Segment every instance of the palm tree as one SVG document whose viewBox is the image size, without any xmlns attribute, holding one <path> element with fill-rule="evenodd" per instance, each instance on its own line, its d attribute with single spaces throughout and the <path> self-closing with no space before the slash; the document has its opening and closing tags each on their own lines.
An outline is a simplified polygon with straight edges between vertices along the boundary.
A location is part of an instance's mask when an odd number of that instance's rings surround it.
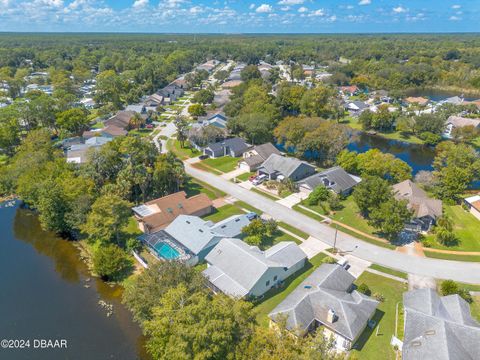
<svg viewBox="0 0 480 360">
<path fill-rule="evenodd" d="M 143 118 L 139 113 L 136 113 L 130 118 L 129 123 L 130 127 L 133 128 L 139 129 L 141 126 L 145 124 L 145 120 Z"/>
</svg>

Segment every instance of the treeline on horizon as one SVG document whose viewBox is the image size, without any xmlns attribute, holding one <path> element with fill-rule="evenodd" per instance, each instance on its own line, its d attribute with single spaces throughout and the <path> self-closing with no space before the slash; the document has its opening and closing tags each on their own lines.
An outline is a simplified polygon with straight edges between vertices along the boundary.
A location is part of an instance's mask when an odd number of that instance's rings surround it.
<svg viewBox="0 0 480 360">
<path fill-rule="evenodd" d="M 254 64 L 262 60 L 272 63 L 281 60 L 287 63 L 314 64 L 318 66 L 329 66 L 329 71 L 335 73 L 337 85 L 347 84 L 355 77 L 362 76 L 365 83 L 371 88 L 402 89 L 420 87 L 453 87 L 474 91 L 480 89 L 480 36 L 472 34 L 379 34 L 273 35 L 245 34 L 232 35 L 156 34 L 91 34 L 53 33 L 29 34 L 0 33 L 0 67 L 19 68 L 25 59 L 33 60 L 34 70 L 47 69 L 51 67 L 68 71 L 72 69 L 74 60 L 88 67 L 97 67 L 103 58 L 121 59 L 127 66 L 115 68 L 119 72 L 135 69 L 154 58 L 165 57 L 174 52 L 187 52 L 189 60 L 197 63 L 213 58 L 224 61 L 228 59 Z M 350 63 L 342 64 L 337 61 L 341 58 L 349 59 Z M 132 62 L 132 56 L 139 58 Z"/>
</svg>

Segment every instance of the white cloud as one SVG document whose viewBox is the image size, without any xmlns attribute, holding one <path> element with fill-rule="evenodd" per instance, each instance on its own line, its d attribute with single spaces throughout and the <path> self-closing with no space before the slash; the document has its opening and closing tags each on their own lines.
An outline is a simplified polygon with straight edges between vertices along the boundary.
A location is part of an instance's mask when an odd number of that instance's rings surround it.
<svg viewBox="0 0 480 360">
<path fill-rule="evenodd" d="M 462 20 L 462 18 L 457 16 L 451 16 L 449 19 L 449 20 L 454 21 L 458 21 Z"/>
<path fill-rule="evenodd" d="M 311 16 L 325 16 L 325 10 L 323 9 L 319 9 L 315 11 L 314 11 L 309 15 Z"/>
<path fill-rule="evenodd" d="M 361 1 L 357 4 L 359 5 L 363 5 L 361 6 L 365 5 L 369 5 L 371 4 L 371 0 L 360 0 Z"/>
<path fill-rule="evenodd" d="M 189 9 L 190 14 L 197 15 L 195 14 L 199 14 L 203 12 L 205 11 L 201 8 L 203 7 L 198 6 L 194 6 Z"/>
<path fill-rule="evenodd" d="M 451 8 L 454 9 L 460 9 L 461 7 L 461 5 L 455 4 L 454 6 L 453 4 Z"/>
<path fill-rule="evenodd" d="M 261 4 L 256 10 L 257 13 L 268 13 L 272 12 L 273 9 L 271 5 L 265 4 Z"/>
<path fill-rule="evenodd" d="M 394 11 L 392 12 L 399 13 L 403 13 L 407 12 L 407 9 L 403 8 L 405 7 L 399 6 L 397 7 L 396 7 L 392 9 Z"/>
<path fill-rule="evenodd" d="M 290 5 L 288 6 L 295 5 L 300 5 L 304 3 L 304 0 L 282 0 L 277 3 L 280 5 Z"/>
<path fill-rule="evenodd" d="M 149 0 L 137 0 L 132 4 L 133 8 L 140 8 L 145 6 L 148 5 Z"/>
<path fill-rule="evenodd" d="M 252 10 L 257 6 L 253 3 L 251 5 L 250 3 L 249 9 Z"/>
<path fill-rule="evenodd" d="M 308 11 L 308 8 L 304 7 L 300 7 L 298 10 L 298 12 L 303 13 Z"/>
</svg>

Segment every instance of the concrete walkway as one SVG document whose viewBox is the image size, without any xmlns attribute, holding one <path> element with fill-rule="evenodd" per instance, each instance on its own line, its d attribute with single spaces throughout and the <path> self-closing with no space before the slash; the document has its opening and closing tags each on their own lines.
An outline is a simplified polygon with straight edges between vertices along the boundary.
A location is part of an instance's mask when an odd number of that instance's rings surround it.
<svg viewBox="0 0 480 360">
<path fill-rule="evenodd" d="M 348 234 L 338 231 L 337 247 L 344 251 L 349 251 L 353 255 L 362 259 L 408 273 L 414 273 L 419 275 L 443 279 L 451 279 L 457 281 L 475 284 L 480 283 L 480 264 L 471 262 L 450 261 L 431 258 L 424 258 L 401 253 L 365 242 Z M 185 164 L 186 173 L 221 190 L 234 197 L 251 205 L 260 210 L 269 214 L 276 219 L 301 230 L 310 235 L 322 241 L 332 247 L 335 233 L 335 229 L 318 221 L 286 207 L 252 191 L 247 190 L 235 184 L 220 177 Z"/>
<path fill-rule="evenodd" d="M 303 240 L 303 243 L 298 246 L 307 254 L 308 259 L 310 259 L 329 248 L 329 245 L 311 236 L 306 240 Z"/>
</svg>

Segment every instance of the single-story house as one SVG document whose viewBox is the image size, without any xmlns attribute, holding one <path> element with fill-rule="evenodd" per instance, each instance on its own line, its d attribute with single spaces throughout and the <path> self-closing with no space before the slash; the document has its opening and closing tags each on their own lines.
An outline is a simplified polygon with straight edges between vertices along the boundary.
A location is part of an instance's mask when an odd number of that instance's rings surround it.
<svg viewBox="0 0 480 360">
<path fill-rule="evenodd" d="M 364 111 L 368 109 L 369 109 L 370 106 L 367 104 L 365 102 L 356 100 L 357 101 L 351 101 L 346 103 L 345 105 L 345 109 L 349 111 L 350 113 L 354 115 L 358 115 L 362 113 Z"/>
<path fill-rule="evenodd" d="M 460 128 L 468 126 L 472 126 L 476 128 L 480 128 L 480 118 L 468 118 L 457 116 L 453 116 L 452 114 L 447 120 L 445 124 L 445 129 L 443 134 L 445 138 L 450 138 L 452 137 L 452 133 L 455 128 Z"/>
<path fill-rule="evenodd" d="M 355 95 L 359 93 L 359 89 L 356 85 L 353 85 L 349 86 L 342 86 L 338 89 L 345 95 L 347 95 L 351 96 Z"/>
<path fill-rule="evenodd" d="M 260 165 L 266 160 L 267 160 L 270 155 L 274 154 L 281 155 L 281 153 L 273 144 L 269 143 L 264 143 L 266 144 L 258 145 L 254 146 L 243 154 L 243 159 L 239 163 L 239 168 L 247 170 L 251 172 L 257 170 Z"/>
<path fill-rule="evenodd" d="M 240 85 L 244 82 L 239 78 L 240 79 L 235 80 L 230 80 L 222 84 L 222 88 L 225 89 L 230 89 Z"/>
<path fill-rule="evenodd" d="M 146 107 L 144 104 L 138 103 L 140 104 L 134 104 L 126 105 L 128 106 L 124 109 L 127 111 L 131 111 L 135 113 L 141 114 L 145 114 L 147 112 Z"/>
<path fill-rule="evenodd" d="M 210 73 L 220 62 L 217 60 L 213 60 L 215 59 L 211 60 L 210 60 L 196 67 L 196 70 L 205 70 Z"/>
<path fill-rule="evenodd" d="M 115 125 L 110 125 L 112 126 L 108 126 L 101 130 L 101 132 L 102 136 L 110 138 L 113 138 L 121 136 L 125 136 L 129 133 L 128 132 L 126 129 L 119 127 Z"/>
<path fill-rule="evenodd" d="M 224 238 L 232 238 L 237 237 L 242 234 L 242 229 L 250 223 L 251 216 L 248 214 L 234 215 L 216 224 L 210 221 L 206 221 L 197 216 L 183 215 L 178 216 L 162 231 L 169 235 L 172 239 L 191 254 L 193 259 L 190 263 L 193 264 L 203 261 L 206 255 Z"/>
<path fill-rule="evenodd" d="M 81 143 L 71 144 L 68 148 L 66 154 L 66 161 L 69 163 L 82 164 L 86 162 L 88 157 L 88 153 L 89 149 L 94 148 L 99 148 L 107 143 L 113 139 L 101 136 L 96 136 L 86 139 L 85 143 Z"/>
<path fill-rule="evenodd" d="M 184 89 L 174 83 L 172 83 L 157 92 L 157 94 L 163 97 L 164 104 L 165 103 L 170 103 L 176 101 L 177 101 L 178 98 L 182 97 L 184 93 Z"/>
<path fill-rule="evenodd" d="M 457 96 L 453 96 L 445 99 L 439 102 L 442 104 L 448 103 L 446 104 L 460 105 L 464 104 L 464 98 L 462 97 Z"/>
<path fill-rule="evenodd" d="M 211 288 L 216 292 L 220 291 L 230 296 L 238 298 L 247 297 L 259 297 L 304 267 L 307 256 L 295 242 L 281 242 L 264 251 L 255 246 L 251 246 L 239 239 L 222 239 L 206 257 L 208 268 L 202 272 L 209 281 Z"/>
<path fill-rule="evenodd" d="M 278 180 L 289 179 L 293 181 L 298 181 L 314 174 L 316 171 L 314 166 L 304 161 L 302 161 L 292 157 L 285 157 L 274 153 L 269 156 L 258 169 L 258 175 L 268 175 L 269 180 L 273 180 L 280 179 Z"/>
<path fill-rule="evenodd" d="M 418 232 L 425 231 L 429 231 L 431 227 L 436 221 L 438 217 L 441 217 L 443 212 L 442 201 L 437 199 L 430 198 L 427 193 L 410 180 L 406 180 L 393 186 L 394 195 L 397 200 L 408 200 L 408 208 L 413 211 L 414 218 L 406 225 L 406 229 L 409 230 Z"/>
<path fill-rule="evenodd" d="M 317 187 L 321 185 L 334 192 L 341 195 L 348 195 L 352 190 L 361 180 L 359 177 L 347 173 L 344 169 L 339 166 L 336 166 L 308 177 L 298 182 L 299 190 L 302 192 L 309 193 Z"/>
<path fill-rule="evenodd" d="M 422 105 L 426 105 L 428 104 L 430 100 L 428 98 L 420 97 L 408 97 L 404 99 L 404 101 L 407 105 L 414 104 Z"/>
<path fill-rule="evenodd" d="M 244 152 L 250 148 L 243 139 L 236 137 L 217 142 L 208 144 L 204 149 L 204 154 L 212 158 L 216 158 L 225 156 L 238 157 L 242 156 Z"/>
<path fill-rule="evenodd" d="M 115 115 L 108 119 L 104 121 L 104 125 L 105 127 L 114 126 L 123 129 L 127 129 L 130 123 L 130 119 L 135 115 L 134 111 L 121 110 L 123 111 L 118 111 Z"/>
<path fill-rule="evenodd" d="M 379 302 L 355 290 L 353 284 L 355 277 L 342 267 L 337 264 L 323 264 L 318 268 L 291 293 L 269 314 L 272 327 L 278 321 L 286 321 L 286 329 L 296 332 L 296 335 L 302 336 L 318 328 L 322 329 L 327 337 L 333 337 L 338 350 L 349 350 L 358 339 L 374 315 Z"/>
<path fill-rule="evenodd" d="M 480 352 L 480 325 L 471 315 L 469 304 L 457 294 L 440 297 L 433 289 L 424 288 L 406 292 L 403 296 L 404 314 L 404 338 L 402 348 L 402 360 L 409 360 L 428 359 L 443 360 L 478 359 Z"/>
<path fill-rule="evenodd" d="M 213 212 L 213 202 L 203 193 L 187 198 L 187 195 L 183 190 L 148 202 L 132 208 L 140 229 L 145 233 L 154 233 L 164 228 L 174 220 L 177 216 L 182 215 L 202 216 L 207 215 Z"/>
<path fill-rule="evenodd" d="M 145 99 L 144 104 L 147 107 L 155 107 L 155 108 L 164 104 L 164 97 L 161 95 L 156 93 L 149 96 Z"/>
<path fill-rule="evenodd" d="M 478 219 L 480 220 L 480 195 L 476 195 L 464 199 L 464 201 L 465 205 L 469 208 L 470 213 Z"/>
<path fill-rule="evenodd" d="M 224 113 L 220 112 L 218 112 L 205 117 L 203 117 L 198 119 L 198 122 L 205 126 L 211 125 L 222 129 L 226 129 L 227 125 L 227 118 Z"/>
</svg>

